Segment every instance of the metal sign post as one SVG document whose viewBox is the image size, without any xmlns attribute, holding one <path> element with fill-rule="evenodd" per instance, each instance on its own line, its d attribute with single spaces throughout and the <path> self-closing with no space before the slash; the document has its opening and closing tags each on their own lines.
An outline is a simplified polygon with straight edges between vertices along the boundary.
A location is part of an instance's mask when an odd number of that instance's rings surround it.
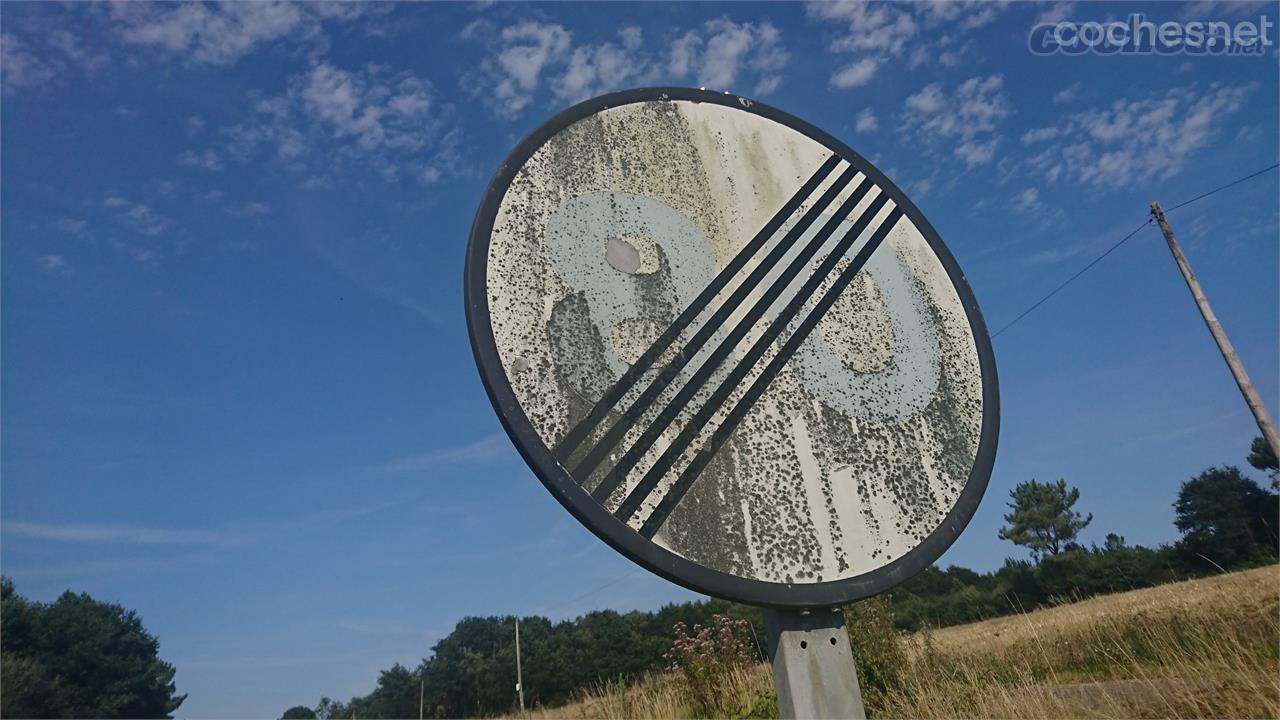
<svg viewBox="0 0 1280 720">
<path fill-rule="evenodd" d="M 468 328 L 481 378 L 502 424 L 527 463 L 559 502 L 599 537 L 642 567 L 696 591 L 767 608 L 783 712 L 803 716 L 853 716 L 860 703 L 845 632 L 828 609 L 885 591 L 938 559 L 971 519 L 992 472 L 999 421 L 995 365 L 985 325 L 966 279 L 940 237 L 909 198 L 875 166 L 839 140 L 794 116 L 745 97 L 688 88 L 651 88 L 611 94 L 583 102 L 550 119 L 517 145 L 491 180 L 472 227 L 464 279 Z"/>
</svg>

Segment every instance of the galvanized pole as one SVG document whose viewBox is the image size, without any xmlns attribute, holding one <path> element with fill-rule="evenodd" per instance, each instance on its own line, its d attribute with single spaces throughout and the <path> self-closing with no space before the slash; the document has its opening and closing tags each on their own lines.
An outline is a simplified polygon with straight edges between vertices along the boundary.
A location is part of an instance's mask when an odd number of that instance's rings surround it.
<svg viewBox="0 0 1280 720">
<path fill-rule="evenodd" d="M 419 720 L 423 720 L 424 710 L 425 682 L 425 677 L 420 680 L 420 692 L 419 715 Z"/>
<path fill-rule="evenodd" d="M 842 611 L 839 607 L 808 610 L 763 608 L 764 626 L 770 652 L 780 718 L 784 719 L 809 718 L 817 719 L 850 718 L 861 720 L 866 717 Z"/>
<path fill-rule="evenodd" d="M 518 692 L 520 710 L 523 715 L 525 708 L 522 677 L 519 625 L 519 618 L 515 618 L 515 640 L 517 673 L 517 683 L 516 687 Z"/>
<path fill-rule="evenodd" d="M 1280 456 L 1280 436 L 1261 398 L 1254 387 L 1237 354 L 1213 311 L 1170 226 L 1160 203 L 1154 200 L 1151 204 L 1151 213 L 1158 223 L 1177 264 L 1209 330 L 1212 335 L 1253 415 L 1258 426 L 1273 452 Z"/>
</svg>

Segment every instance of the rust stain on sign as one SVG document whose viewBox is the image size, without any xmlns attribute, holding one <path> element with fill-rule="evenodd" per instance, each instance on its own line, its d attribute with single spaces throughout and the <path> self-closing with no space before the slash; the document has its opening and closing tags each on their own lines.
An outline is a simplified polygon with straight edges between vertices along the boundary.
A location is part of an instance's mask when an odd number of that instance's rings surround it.
<svg viewBox="0 0 1280 720">
<path fill-rule="evenodd" d="M 494 346 L 516 400 L 534 431 L 567 472 L 609 512 L 663 548 L 712 570 L 751 580 L 799 584 L 852 578 L 884 567 L 918 546 L 944 522 L 968 481 L 978 456 L 984 417 L 982 365 L 966 308 L 943 264 L 917 226 L 872 178 L 806 134 L 737 106 L 679 100 L 652 100 L 603 109 L 556 131 L 515 171 L 494 215 L 484 279 Z M 699 297 L 789 202 L 797 203 L 761 248 L 699 308 Z M 691 307 L 696 314 L 664 346 L 661 339 Z"/>
</svg>

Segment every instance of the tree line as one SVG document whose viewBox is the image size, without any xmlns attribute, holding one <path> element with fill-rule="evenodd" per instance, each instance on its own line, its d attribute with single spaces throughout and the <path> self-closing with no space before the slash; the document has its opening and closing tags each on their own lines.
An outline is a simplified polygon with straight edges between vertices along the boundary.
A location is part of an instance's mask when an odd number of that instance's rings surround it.
<svg viewBox="0 0 1280 720">
<path fill-rule="evenodd" d="M 1182 484 L 1175 502 L 1175 525 L 1182 535 L 1177 542 L 1152 548 L 1128 544 L 1120 534 L 1107 534 L 1103 545 L 1082 546 L 1076 538 L 1092 521 L 1092 515 L 1075 510 L 1081 493 L 1063 480 L 1052 482 L 1025 481 L 1014 488 L 999 536 L 1030 550 L 1031 559 L 1010 559 L 994 572 L 981 573 L 963 567 L 930 567 L 891 591 L 889 598 L 895 625 L 903 631 L 965 623 L 1027 610 L 1057 601 L 1139 588 L 1277 561 L 1280 496 L 1260 486 L 1234 466 L 1209 468 Z M 576 691 L 610 680 L 630 681 L 663 667 L 675 624 L 711 626 L 715 615 L 747 620 L 758 658 L 765 658 L 760 610 L 718 599 L 666 605 L 655 612 L 594 611 L 571 621 L 552 622 L 542 617 L 520 618 L 525 697 L 527 705 L 555 706 L 571 699 Z M 415 669 L 397 665 L 382 672 L 372 693 L 342 702 L 323 697 L 316 707 L 297 706 L 285 712 L 285 718 L 418 718 L 420 697 L 424 718 L 489 715 L 512 711 L 515 700 L 514 617 L 465 617 Z M 1253 445 L 1247 461 L 1270 475 L 1272 487 L 1277 485 L 1277 461 L 1260 437 Z"/>
<path fill-rule="evenodd" d="M 32 602 L 17 593 L 11 579 L 0 580 L 0 716 L 24 718 L 168 718 L 187 697 L 176 693 L 173 666 L 158 657 L 159 640 L 144 629 L 141 618 L 132 610 L 67 591 L 51 603 Z"/>
<path fill-rule="evenodd" d="M 1280 497 L 1230 466 L 1209 468 L 1182 484 L 1174 504 L 1178 542 L 1151 548 L 1128 544 L 1119 534 L 1108 534 L 1102 545 L 1083 546 L 1076 538 L 1092 521 L 1092 515 L 1076 509 L 1081 493 L 1063 481 L 1022 483 L 1012 490 L 1000 537 L 1030 550 L 1031 559 L 1010 559 L 994 572 L 981 573 L 962 567 L 930 567 L 894 589 L 887 597 L 895 623 L 901 631 L 963 623 L 1030 609 L 1060 600 L 1145 587 L 1171 581 L 1276 562 Z M 0 596 L 0 717 L 99 717 L 168 718 L 187 697 L 176 692 L 173 666 L 159 658 L 159 643 L 133 611 L 68 591 L 51 603 L 32 602 L 18 594 L 11 580 L 2 579 Z M 596 610 L 572 620 L 553 622 L 543 617 L 521 617 L 524 694 L 529 705 L 554 706 L 572 699 L 576 691 L 607 681 L 628 681 L 665 666 L 676 625 L 711 627 L 725 618 L 744 621 L 756 659 L 765 658 L 761 617 L 757 608 L 715 599 L 666 605 L 654 612 Z M 433 717 L 492 715 L 512 710 L 515 699 L 514 617 L 466 617 L 414 668 L 397 664 L 382 672 L 372 692 L 343 701 L 323 697 L 315 707 L 299 705 L 284 711 L 285 718 L 400 718 Z M 1259 437 L 1248 456 L 1249 464 L 1268 473 L 1274 489 L 1280 472 L 1275 455 Z"/>
</svg>

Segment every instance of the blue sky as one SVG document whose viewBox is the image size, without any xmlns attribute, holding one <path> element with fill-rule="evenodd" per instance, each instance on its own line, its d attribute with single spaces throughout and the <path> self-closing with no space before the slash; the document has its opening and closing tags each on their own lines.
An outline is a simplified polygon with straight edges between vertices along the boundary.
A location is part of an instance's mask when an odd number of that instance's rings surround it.
<svg viewBox="0 0 1280 720">
<path fill-rule="evenodd" d="M 1139 9 L 1155 20 L 1280 19 L 1277 4 L 609 5 L 68 5 L 4 3 L 1 20 L 3 414 L 0 563 L 25 595 L 49 600 L 68 587 L 138 609 L 176 666 L 184 716 L 274 716 L 290 705 L 369 691 L 380 667 L 417 661 L 464 614 L 519 613 L 569 617 L 592 608 L 649 608 L 695 595 L 638 570 L 576 524 L 529 473 L 503 436 L 473 367 L 461 308 L 462 259 L 471 218 L 489 177 L 512 145 L 556 110 L 602 91 L 653 84 L 700 85 L 757 97 L 828 129 L 874 161 L 913 196 L 964 267 L 990 326 L 998 328 L 1145 219 L 1152 198 L 1169 206 L 1277 161 L 1277 52 L 1258 57 L 1037 57 L 1028 52 L 1027 33 L 1040 18 L 1106 21 Z M 1241 463 L 1256 429 L 1155 228 L 1149 228 L 995 341 L 1004 416 L 996 469 L 984 505 L 943 562 L 990 570 L 1018 551 L 995 537 L 1009 488 L 1022 480 L 1065 478 L 1082 490 L 1081 509 L 1095 514 L 1086 542 L 1115 531 L 1141 544 L 1174 540 L 1171 503 L 1179 483 L 1210 464 Z M 1277 173 L 1272 172 L 1170 214 L 1202 282 L 1267 404 L 1278 411 Z"/>
</svg>

